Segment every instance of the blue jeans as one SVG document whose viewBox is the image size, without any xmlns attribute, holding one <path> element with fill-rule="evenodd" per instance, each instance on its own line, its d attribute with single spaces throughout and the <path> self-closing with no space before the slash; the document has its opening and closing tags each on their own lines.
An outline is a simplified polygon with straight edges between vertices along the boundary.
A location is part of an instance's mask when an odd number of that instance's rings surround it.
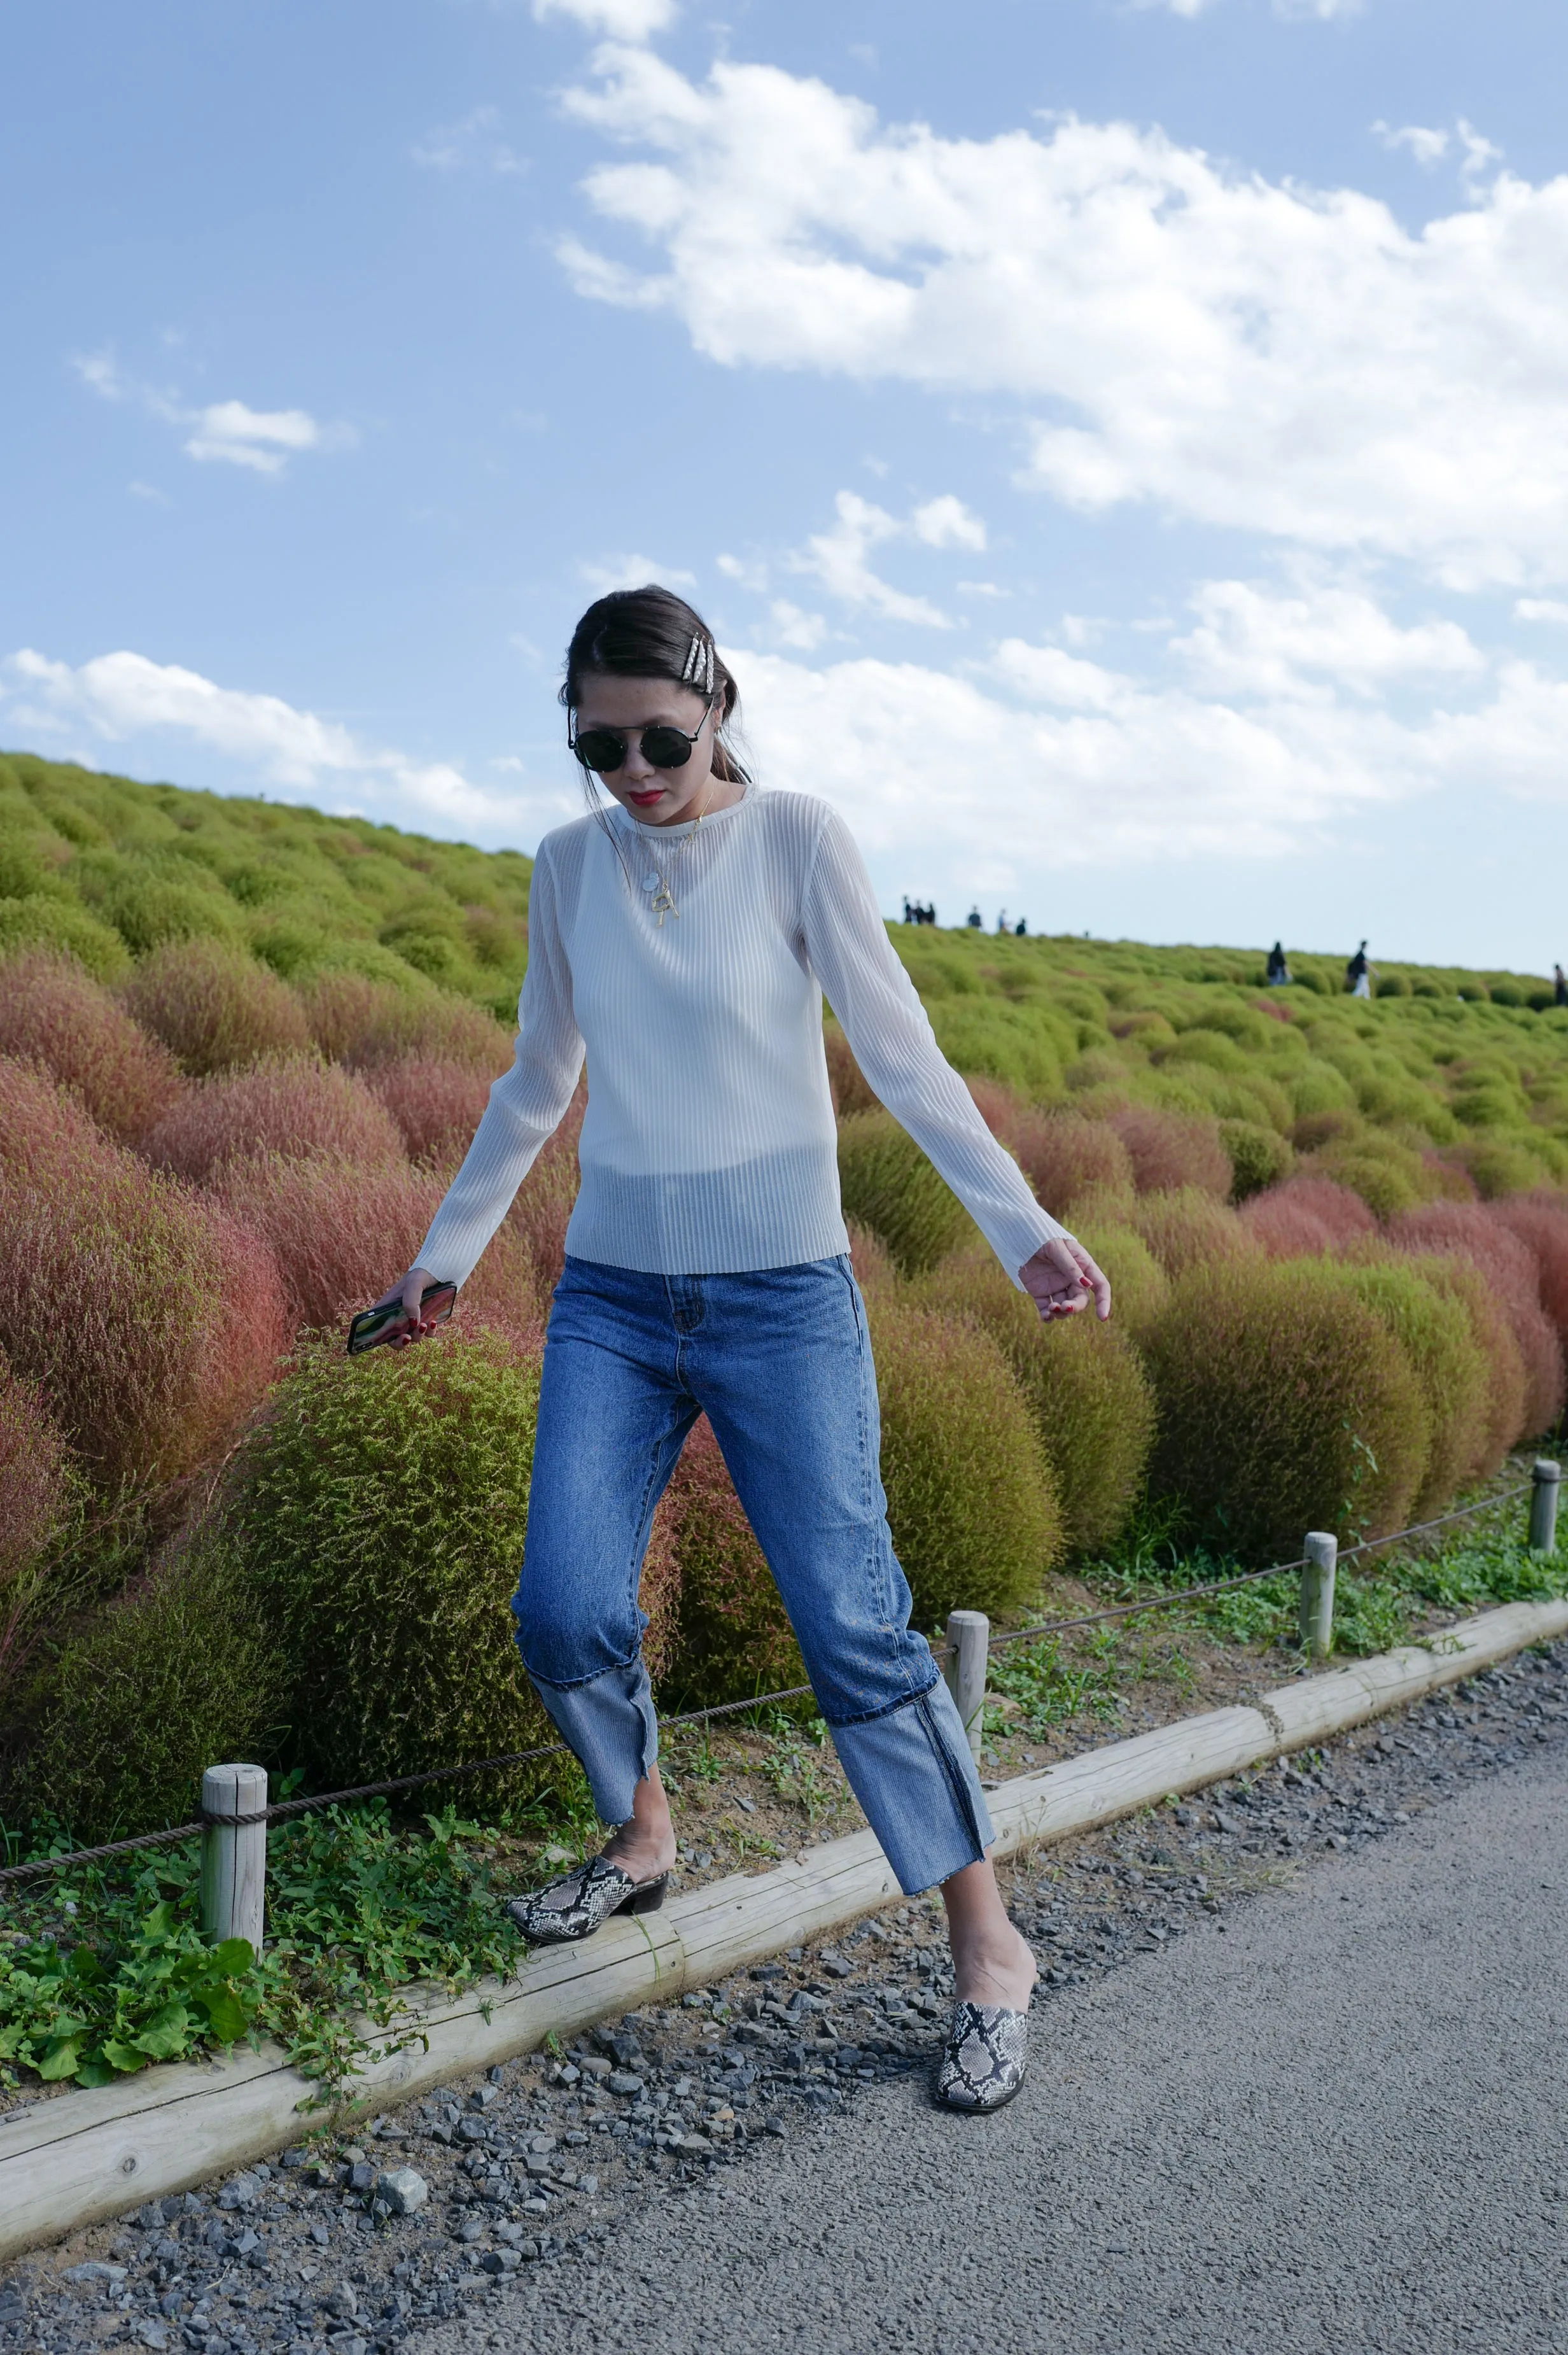
<svg viewBox="0 0 1568 2355">
<path fill-rule="evenodd" d="M 848 1779 L 906 1893 L 929 1888 L 980 1858 L 994 1836 L 963 1726 L 924 1639 L 907 1625 L 912 1597 L 892 1549 L 880 1474 L 880 1414 L 865 1310 L 847 1257 L 746 1273 L 672 1276 L 630 1271 L 568 1257 L 549 1322 L 523 1569 L 514 1604 L 523 1660 L 546 1709 L 585 1769 L 601 1818 L 616 1825 L 632 1817 L 635 1788 L 657 1756 L 657 1725 L 641 1648 L 640 1572 L 654 1512 L 697 1415 L 705 1412 L 779 1589 Z"/>
</svg>

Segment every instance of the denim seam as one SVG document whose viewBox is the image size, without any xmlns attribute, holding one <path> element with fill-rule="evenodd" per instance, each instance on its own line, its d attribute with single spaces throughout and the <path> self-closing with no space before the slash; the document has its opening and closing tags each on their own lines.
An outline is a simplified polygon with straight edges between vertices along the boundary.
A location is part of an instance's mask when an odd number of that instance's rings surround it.
<svg viewBox="0 0 1568 2355">
<path fill-rule="evenodd" d="M 893 1549 L 884 1509 L 875 1510 L 875 1492 L 880 1472 L 871 1465 L 867 1401 L 869 1391 L 875 1396 L 875 1373 L 869 1364 L 870 1343 L 862 1298 L 847 1257 L 837 1262 L 846 1281 L 854 1316 L 860 1375 L 857 1406 L 863 1507 L 867 1522 L 885 1534 L 885 1545 L 871 1540 L 875 1556 L 873 1587 L 880 1628 L 888 1640 L 893 1665 L 908 1680 L 912 1665 L 892 1625 L 891 1591 L 886 1562 Z M 901 1707 L 931 1689 L 930 1682 L 907 1693 L 903 1700 L 888 1706 Z M 840 1722 L 869 1722 L 869 1717 Z M 886 1709 L 871 1713 L 872 1717 L 890 1713 Z"/>
<path fill-rule="evenodd" d="M 546 1686 L 553 1692 L 577 1692 L 605 1678 L 622 1674 L 639 1664 L 641 1659 L 640 1643 L 625 1659 L 614 1662 L 581 1678 L 560 1681 L 546 1678 L 524 1662 L 528 1677 L 536 1685 Z"/>
<path fill-rule="evenodd" d="M 976 1852 L 975 1860 L 982 1859 L 986 1851 L 973 1802 L 973 1796 L 968 1778 L 964 1775 L 948 1751 L 940 1731 L 930 1711 L 922 1708 L 919 1712 L 923 1727 L 961 1814 L 967 1824 Z"/>
</svg>

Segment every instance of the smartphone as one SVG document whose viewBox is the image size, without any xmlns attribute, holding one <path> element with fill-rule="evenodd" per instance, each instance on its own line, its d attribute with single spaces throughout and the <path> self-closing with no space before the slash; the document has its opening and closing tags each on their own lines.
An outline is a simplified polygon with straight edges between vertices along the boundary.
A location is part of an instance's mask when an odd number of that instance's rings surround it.
<svg viewBox="0 0 1568 2355">
<path fill-rule="evenodd" d="M 408 1327 L 409 1319 L 400 1301 L 359 1313 L 351 1320 L 347 1345 L 347 1354 L 357 1354 L 389 1341 Z M 437 1283 L 427 1287 L 421 1297 L 421 1316 L 425 1322 L 444 1322 L 453 1314 L 458 1287 L 451 1283 Z"/>
</svg>

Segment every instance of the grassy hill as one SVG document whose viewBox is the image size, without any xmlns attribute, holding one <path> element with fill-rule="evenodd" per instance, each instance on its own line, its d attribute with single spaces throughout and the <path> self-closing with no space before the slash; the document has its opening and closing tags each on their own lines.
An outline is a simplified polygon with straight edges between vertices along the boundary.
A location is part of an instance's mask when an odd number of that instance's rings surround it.
<svg viewBox="0 0 1568 2355">
<path fill-rule="evenodd" d="M 1370 1188 L 1379 1212 L 1437 1189 L 1435 1154 L 1491 1195 L 1568 1178 L 1568 1018 L 1541 977 L 1449 967 L 1382 965 L 1371 1004 L 1346 996 L 1341 956 L 1292 951 L 1293 988 L 1266 993 L 1263 952 L 895 928 L 892 935 L 949 1056 L 962 1071 L 1003 1081 L 1027 1098 L 1102 1116 L 1130 1102 L 1218 1120 L 1255 1179 L 1281 1176 L 1289 1160 L 1259 1140 L 1274 1137 Z M 0 953 L 34 941 L 69 949 L 109 982 L 163 943 L 206 937 L 246 951 L 289 983 L 347 969 L 416 995 L 451 991 L 509 1022 L 526 963 L 530 859 L 517 852 L 489 853 L 294 806 L 151 785 L 16 753 L 0 759 Z"/>
<path fill-rule="evenodd" d="M 120 978 L 133 959 L 170 942 L 206 938 L 245 948 L 285 980 L 297 982 L 325 970 L 347 969 L 415 991 L 432 983 L 511 1017 L 525 965 L 530 859 L 516 852 L 488 853 L 290 805 L 142 783 L 18 754 L 0 758 L 0 954 L 24 941 L 69 948 L 102 980 Z"/>
</svg>

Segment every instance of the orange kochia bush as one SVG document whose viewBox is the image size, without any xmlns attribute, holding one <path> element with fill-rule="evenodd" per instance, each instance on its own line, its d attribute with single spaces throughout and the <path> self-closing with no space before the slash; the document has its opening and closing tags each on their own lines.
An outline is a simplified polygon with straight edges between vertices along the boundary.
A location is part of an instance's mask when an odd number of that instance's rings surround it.
<svg viewBox="0 0 1568 2355">
<path fill-rule="evenodd" d="M 485 1110 L 492 1080 L 462 1061 L 427 1055 L 411 1055 L 366 1068 L 365 1082 L 396 1123 L 410 1158 L 420 1165 L 451 1174 L 463 1160 Z"/>
<path fill-rule="evenodd" d="M 144 1150 L 155 1167 L 200 1184 L 226 1159 L 272 1152 L 300 1157 L 324 1157 L 341 1164 L 405 1163 L 402 1139 L 391 1116 L 358 1077 L 303 1054 L 264 1060 L 240 1072 L 212 1077 L 195 1087 L 150 1135 Z"/>
<path fill-rule="evenodd" d="M 1389 1224 L 1390 1238 L 1403 1251 L 1454 1255 L 1470 1261 L 1488 1282 L 1505 1308 L 1525 1369 L 1524 1421 L 1516 1437 L 1531 1437 L 1553 1425 L 1563 1412 L 1564 1397 L 1564 1367 L 1562 1342 L 1541 1304 L 1541 1263 L 1529 1243 L 1497 1219 L 1488 1205 L 1441 1201 L 1425 1203 L 1398 1214 Z"/>
<path fill-rule="evenodd" d="M 0 1342 L 16 1371 L 38 1383 L 53 1415 L 101 1479 L 109 1483 L 177 1477 L 221 1446 L 267 1384 L 287 1331 L 277 1267 L 264 1243 L 216 1203 L 162 1176 L 102 1135 L 76 1100 L 34 1068 L 0 1059 Z"/>
<path fill-rule="evenodd" d="M 198 1077 L 244 1065 L 264 1055 L 304 1051 L 311 1042 L 304 1007 L 296 993 L 275 975 L 243 952 L 207 939 L 173 943 L 146 956 L 122 986 L 122 996 L 139 1025 L 164 1043 L 188 1074 Z"/>
<path fill-rule="evenodd" d="M 443 1193 L 443 1181 L 437 1176 L 386 1162 L 366 1166 L 272 1155 L 229 1161 L 214 1171 L 209 1188 L 240 1220 L 265 1240 L 274 1256 L 286 1294 L 291 1324 L 295 1328 L 337 1325 L 355 1310 L 368 1305 L 411 1266 Z M 462 1290 L 463 1320 L 500 1326 L 523 1348 L 538 1345 L 541 1316 L 531 1257 L 520 1237 L 503 1224 Z"/>
<path fill-rule="evenodd" d="M 183 1090 L 179 1071 L 166 1050 L 137 1026 L 113 996 L 72 960 L 39 950 L 11 958 L 0 970 L 0 1053 L 36 1061 L 77 1092 L 103 1131 L 123 1143 L 135 1143 L 172 1107 Z"/>
<path fill-rule="evenodd" d="M 1315 1255 L 1341 1250 L 1378 1232 L 1378 1221 L 1360 1197 L 1349 1188 L 1325 1178 L 1294 1178 L 1253 1196 L 1241 1209 L 1240 1218 L 1271 1259 Z"/>
</svg>

